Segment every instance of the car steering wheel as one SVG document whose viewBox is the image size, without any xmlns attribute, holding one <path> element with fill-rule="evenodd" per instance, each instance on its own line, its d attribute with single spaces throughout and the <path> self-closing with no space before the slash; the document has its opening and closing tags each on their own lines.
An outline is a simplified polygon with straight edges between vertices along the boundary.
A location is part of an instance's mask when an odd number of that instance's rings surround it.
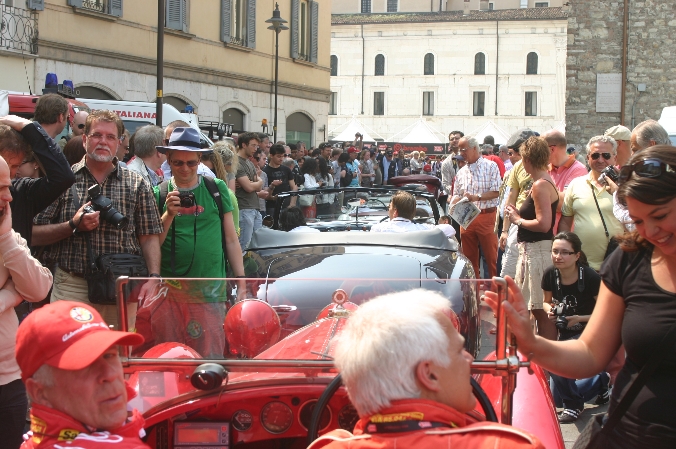
<svg viewBox="0 0 676 449">
<path fill-rule="evenodd" d="M 321 413 L 335 393 L 342 384 L 342 379 L 341 374 L 337 374 L 335 378 L 329 383 L 318 399 L 313 409 L 311 420 L 308 430 L 308 447 L 318 437 L 319 425 Z M 499 422 L 495 411 L 486 393 L 474 378 L 470 376 L 470 381 L 474 395 L 481 406 L 487 421 L 492 422 Z"/>
</svg>

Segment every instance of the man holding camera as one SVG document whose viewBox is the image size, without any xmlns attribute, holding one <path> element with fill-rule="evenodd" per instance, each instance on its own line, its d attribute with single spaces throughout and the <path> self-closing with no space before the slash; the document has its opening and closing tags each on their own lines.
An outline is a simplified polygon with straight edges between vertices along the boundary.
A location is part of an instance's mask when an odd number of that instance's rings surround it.
<svg viewBox="0 0 676 449">
<path fill-rule="evenodd" d="M 160 260 L 159 235 L 162 231 L 159 215 L 150 186 L 140 175 L 118 165 L 115 155 L 124 129 L 123 123 L 115 113 L 105 110 L 99 110 L 89 115 L 86 121 L 83 139 L 86 154 L 83 160 L 73 166 L 75 184 L 35 218 L 33 229 L 33 245 L 51 245 L 45 256 L 58 264 L 54 277 L 54 284 L 51 297 L 52 302 L 66 299 L 91 304 L 85 274 L 100 255 L 108 254 L 143 255 L 149 276 L 159 278 Z M 114 304 L 93 304 L 108 324 L 117 326 L 117 310 Z M 154 285 L 147 283 L 140 289 L 138 298 L 144 298 Z M 136 303 L 128 305 L 131 329 L 134 322 Z M 91 195 L 87 192 L 91 190 L 100 193 Z"/>
<path fill-rule="evenodd" d="M 606 189 L 606 184 L 598 179 L 606 167 L 615 165 L 617 143 L 613 138 L 606 136 L 596 136 L 591 138 L 587 146 L 588 154 L 588 163 L 591 169 L 588 176 L 579 177 L 573 180 L 566 191 L 561 211 L 562 215 L 557 232 L 570 231 L 574 224 L 575 232 L 579 237 L 591 268 L 598 271 L 604 258 L 609 242 L 603 229 L 607 229 L 607 235 L 612 236 L 624 233 L 624 227 L 613 215 L 613 197 Z"/>
<path fill-rule="evenodd" d="M 212 152 L 201 148 L 199 132 L 189 127 L 175 129 L 171 135 L 168 146 L 158 146 L 156 150 L 167 155 L 173 176 L 154 188 L 154 196 L 161 211 L 163 229 L 160 239 L 162 253 L 161 276 L 174 279 L 167 284 L 166 297 L 156 297 L 142 303 L 138 311 L 138 330 L 146 339 L 147 345 L 140 350 L 157 343 L 170 341 L 186 344 L 207 358 L 223 358 L 225 337 L 223 327 L 228 284 L 218 280 L 226 277 L 228 263 L 235 277 L 244 277 L 242 254 L 232 216 L 233 207 L 226 183 L 219 179 L 206 177 L 196 174 L 202 153 Z M 216 278 L 216 280 L 180 280 L 175 278 Z M 243 282 L 239 291 L 244 292 Z"/>
</svg>

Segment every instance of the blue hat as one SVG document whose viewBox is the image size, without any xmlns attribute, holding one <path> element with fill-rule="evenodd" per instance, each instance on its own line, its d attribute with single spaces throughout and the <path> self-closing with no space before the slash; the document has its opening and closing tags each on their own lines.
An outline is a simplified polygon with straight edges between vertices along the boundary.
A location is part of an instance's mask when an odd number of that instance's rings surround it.
<svg viewBox="0 0 676 449">
<path fill-rule="evenodd" d="M 165 153 L 169 150 L 176 150 L 196 152 L 209 153 L 213 150 L 209 149 L 205 149 L 201 148 L 200 135 L 198 131 L 190 127 L 179 127 L 174 129 L 170 137 L 168 146 L 155 146 L 160 153 Z"/>
</svg>

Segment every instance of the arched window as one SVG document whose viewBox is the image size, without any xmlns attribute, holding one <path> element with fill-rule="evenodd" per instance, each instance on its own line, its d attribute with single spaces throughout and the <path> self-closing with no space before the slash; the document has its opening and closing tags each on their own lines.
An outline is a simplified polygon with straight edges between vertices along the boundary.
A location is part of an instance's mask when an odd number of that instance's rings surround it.
<svg viewBox="0 0 676 449">
<path fill-rule="evenodd" d="M 375 58 L 375 76 L 384 76 L 384 70 L 385 60 L 384 55 L 380 54 L 377 54 Z"/>
<path fill-rule="evenodd" d="M 424 75 L 434 75 L 434 55 L 431 53 L 427 53 L 424 58 Z"/>
<path fill-rule="evenodd" d="M 167 95 L 163 97 L 163 101 L 165 104 L 169 104 L 173 106 L 180 112 L 186 111 L 186 107 L 190 104 L 184 100 L 175 96 Z"/>
<path fill-rule="evenodd" d="M 296 142 L 301 141 L 305 142 L 307 148 L 311 147 L 312 143 L 311 139 L 313 127 L 313 123 L 310 117 L 301 112 L 297 112 L 290 115 L 286 118 L 286 142 Z"/>
<path fill-rule="evenodd" d="M 483 53 L 478 53 L 475 55 L 474 68 L 474 74 L 477 75 L 485 75 L 486 70 L 485 69 L 485 54 Z"/>
<path fill-rule="evenodd" d="M 336 55 L 331 55 L 330 58 L 330 67 L 331 73 L 330 71 L 330 76 L 337 76 L 338 70 L 338 59 Z"/>
<path fill-rule="evenodd" d="M 244 131 L 244 113 L 238 109 L 234 108 L 230 108 L 223 111 L 223 122 L 229 124 L 233 124 L 233 131 L 238 133 Z"/>
<path fill-rule="evenodd" d="M 534 52 L 530 52 L 527 56 L 527 65 L 526 74 L 537 74 L 538 72 L 538 55 Z"/>
</svg>

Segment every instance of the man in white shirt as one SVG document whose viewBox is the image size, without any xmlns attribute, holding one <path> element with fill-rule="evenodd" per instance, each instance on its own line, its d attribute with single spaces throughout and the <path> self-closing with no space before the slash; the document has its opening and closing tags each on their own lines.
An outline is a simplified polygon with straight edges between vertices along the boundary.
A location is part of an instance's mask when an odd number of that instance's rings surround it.
<svg viewBox="0 0 676 449">
<path fill-rule="evenodd" d="M 417 206 L 415 197 L 411 193 L 404 191 L 398 191 L 393 196 L 390 203 L 388 213 L 390 220 L 376 224 L 371 227 L 371 232 L 383 232 L 398 233 L 416 231 L 421 231 L 433 229 L 431 225 L 413 223 L 412 220 L 414 218 Z"/>
</svg>

